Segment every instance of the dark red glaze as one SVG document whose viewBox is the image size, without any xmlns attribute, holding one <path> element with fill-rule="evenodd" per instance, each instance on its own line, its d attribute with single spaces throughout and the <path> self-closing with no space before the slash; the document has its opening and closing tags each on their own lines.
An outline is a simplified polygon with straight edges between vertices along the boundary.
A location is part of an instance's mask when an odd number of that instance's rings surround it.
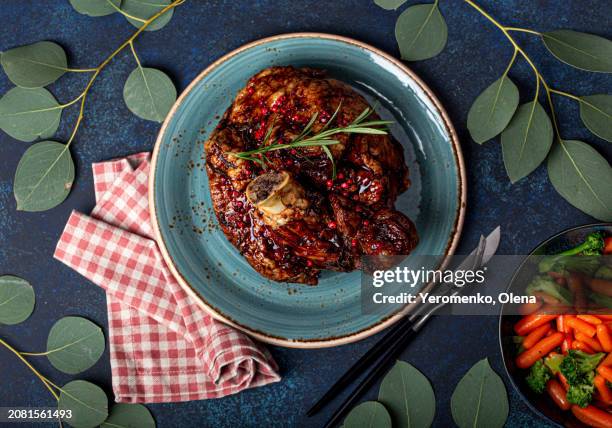
<svg viewBox="0 0 612 428">
<path fill-rule="evenodd" d="M 265 222 L 261 212 L 246 199 L 245 190 L 250 181 L 265 171 L 258 164 L 233 157 L 228 153 L 250 150 L 262 145 L 289 143 L 301 132 L 314 114 L 319 114 L 312 133 L 325 126 L 341 102 L 341 108 L 330 127 L 345 126 L 354 120 L 368 105 L 365 99 L 348 86 L 326 76 L 323 70 L 271 67 L 252 77 L 236 98 L 205 145 L 206 163 L 214 208 L 224 233 L 253 267 L 265 277 L 278 281 L 316 284 L 321 270 L 351 271 L 360 267 L 362 255 L 406 255 L 413 250 L 418 241 L 415 227 L 407 217 L 394 209 L 395 199 L 409 187 L 408 172 L 400 144 L 390 135 L 338 134 L 333 137 L 340 143 L 329 146 L 338 172 L 333 178 L 331 162 L 319 146 L 267 152 L 269 170 L 286 170 L 304 189 L 309 206 L 303 215 L 291 217 L 286 224 L 271 226 Z M 274 129 L 270 138 L 264 141 L 271 125 Z M 371 114 L 371 120 L 378 119 L 377 114 Z"/>
</svg>

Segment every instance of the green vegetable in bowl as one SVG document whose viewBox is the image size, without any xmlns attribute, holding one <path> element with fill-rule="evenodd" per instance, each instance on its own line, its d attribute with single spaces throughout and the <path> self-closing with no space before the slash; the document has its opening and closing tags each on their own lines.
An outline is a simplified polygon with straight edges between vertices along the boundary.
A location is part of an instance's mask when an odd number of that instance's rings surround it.
<svg viewBox="0 0 612 428">
<path fill-rule="evenodd" d="M 567 256 L 574 256 L 578 255 L 587 256 L 600 256 L 604 247 L 604 234 L 601 232 L 593 232 L 587 236 L 584 242 L 577 246 L 552 256 L 544 257 L 539 263 L 539 271 L 544 273 L 545 272 L 564 270 L 564 266 L 562 262 Z M 584 271 L 583 269 L 591 265 L 592 261 L 587 263 L 585 259 L 586 265 L 579 271 Z M 575 260 L 575 258 L 565 260 Z"/>
<path fill-rule="evenodd" d="M 581 407 L 585 407 L 591 402 L 594 389 L 594 385 L 595 369 L 604 357 L 606 353 L 599 353 L 591 355 L 581 351 L 570 350 L 568 355 L 564 357 L 560 366 L 560 370 L 567 380 L 570 386 L 567 395 L 568 401 Z"/>
<path fill-rule="evenodd" d="M 536 292 L 543 292 L 557 299 L 563 303 L 569 305 L 572 303 L 572 294 L 568 289 L 558 284 L 548 275 L 540 275 L 535 277 L 527 287 L 526 291 L 529 295 L 533 295 Z"/>
<path fill-rule="evenodd" d="M 548 367 L 545 364 L 542 359 L 538 361 L 530 368 L 530 372 L 526 378 L 527 383 L 530 388 L 537 393 L 543 393 L 546 387 L 546 383 L 552 378 L 552 374 Z"/>
<path fill-rule="evenodd" d="M 560 370 L 560 366 L 565 357 L 561 354 L 553 353 L 555 354 L 550 354 L 545 360 L 545 365 L 549 368 L 553 375 L 556 375 Z"/>
<path fill-rule="evenodd" d="M 570 385 L 566 397 L 569 402 L 577 405 L 584 408 L 584 407 L 588 406 L 592 399 L 592 395 L 594 391 L 594 387 L 593 380 L 594 376 L 592 374 L 586 377 L 583 382 L 575 385 Z"/>
</svg>

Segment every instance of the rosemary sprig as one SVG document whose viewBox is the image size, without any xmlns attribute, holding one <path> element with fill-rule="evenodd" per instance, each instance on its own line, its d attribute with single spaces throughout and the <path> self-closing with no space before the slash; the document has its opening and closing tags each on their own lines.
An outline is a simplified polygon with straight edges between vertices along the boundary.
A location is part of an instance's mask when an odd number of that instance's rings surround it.
<svg viewBox="0 0 612 428">
<path fill-rule="evenodd" d="M 335 135 L 344 133 L 351 134 L 360 134 L 385 135 L 389 132 L 384 128 L 379 128 L 393 123 L 392 121 L 378 120 L 366 121 L 373 111 L 369 106 L 361 112 L 348 126 L 329 128 L 330 124 L 336 117 L 341 107 L 341 102 L 326 125 L 316 134 L 312 134 L 312 129 L 318 117 L 318 113 L 314 113 L 305 127 L 290 143 L 280 144 L 268 143 L 271 136 L 274 130 L 275 125 L 274 120 L 267 131 L 262 146 L 256 149 L 237 153 L 228 152 L 228 155 L 257 163 L 265 169 L 266 163 L 270 162 L 266 155 L 269 152 L 281 150 L 316 146 L 320 147 L 330 160 L 332 164 L 332 176 L 335 180 L 336 174 L 336 166 L 331 151 L 328 146 L 338 144 L 338 140 L 331 138 Z"/>
</svg>

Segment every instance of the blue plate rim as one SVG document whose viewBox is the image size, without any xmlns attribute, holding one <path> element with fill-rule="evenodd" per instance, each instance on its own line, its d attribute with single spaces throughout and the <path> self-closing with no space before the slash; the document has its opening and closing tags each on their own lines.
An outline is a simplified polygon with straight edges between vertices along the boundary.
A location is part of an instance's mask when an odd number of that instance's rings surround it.
<svg viewBox="0 0 612 428">
<path fill-rule="evenodd" d="M 149 206 L 151 221 L 158 246 L 169 269 L 179 284 L 197 303 L 201 308 L 216 319 L 234 327 L 265 343 L 284 347 L 306 349 L 315 349 L 331 347 L 352 343 L 366 338 L 379 332 L 392 325 L 412 310 L 416 304 L 408 304 L 395 313 L 362 330 L 345 335 L 326 338 L 308 339 L 292 339 L 270 335 L 239 323 L 210 304 L 204 299 L 180 272 L 168 250 L 159 224 L 155 200 L 155 182 L 159 152 L 168 126 L 181 104 L 201 80 L 220 65 L 237 55 L 252 48 L 281 40 L 300 38 L 307 39 L 319 39 L 336 41 L 356 46 L 384 58 L 393 64 L 409 78 L 416 83 L 435 108 L 449 137 L 458 172 L 457 181 L 457 206 L 453 230 L 450 234 L 440 267 L 444 267 L 456 250 L 462 232 L 465 215 L 467 198 L 467 182 L 465 165 L 458 135 L 446 111 L 432 90 L 408 67 L 399 60 L 375 47 L 352 38 L 327 33 L 311 32 L 297 32 L 277 35 L 256 40 L 241 46 L 219 58 L 203 70 L 185 89 L 179 96 L 166 117 L 159 131 L 151 158 L 151 172 L 149 178 Z M 425 286 L 424 291 L 430 290 L 433 284 Z"/>
</svg>

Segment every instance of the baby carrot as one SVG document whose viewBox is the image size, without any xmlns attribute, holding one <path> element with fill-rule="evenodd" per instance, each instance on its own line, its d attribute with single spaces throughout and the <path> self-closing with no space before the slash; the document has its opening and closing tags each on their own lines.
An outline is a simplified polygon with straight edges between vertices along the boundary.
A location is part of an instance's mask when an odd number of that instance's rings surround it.
<svg viewBox="0 0 612 428">
<path fill-rule="evenodd" d="M 531 314 L 522 318 L 514 327 L 515 332 L 520 336 L 524 336 L 539 327 L 550 322 L 551 321 L 556 318 L 556 315 L 540 314 Z"/>
<path fill-rule="evenodd" d="M 609 366 L 605 366 L 599 365 L 597 369 L 597 373 L 607 380 L 607 381 L 612 382 L 612 368 Z"/>
<path fill-rule="evenodd" d="M 583 352 L 591 354 L 595 353 L 595 351 L 588 345 L 584 342 L 578 340 L 574 340 L 572 344 L 572 349 L 577 350 L 583 351 Z"/>
<path fill-rule="evenodd" d="M 564 315 L 559 315 L 556 320 L 556 326 L 557 330 L 563 333 L 571 333 L 571 329 L 567 326 L 567 319 L 568 319 L 574 316 L 566 314 Z"/>
<path fill-rule="evenodd" d="M 559 381 L 552 379 L 548 381 L 546 386 L 546 390 L 554 402 L 563 410 L 568 410 L 571 408 L 571 404 L 568 401 L 566 395 L 566 391 Z"/>
<path fill-rule="evenodd" d="M 572 405 L 571 410 L 574 415 L 578 419 L 582 422 L 592 427 L 597 428 L 608 428 L 612 427 L 612 414 L 611 414 L 592 405 L 588 405 L 587 407 L 583 408 L 577 405 Z"/>
<path fill-rule="evenodd" d="M 596 375 L 594 379 L 594 384 L 598 391 L 601 397 L 602 401 L 609 404 L 612 402 L 612 393 L 606 383 L 606 379 L 600 375 Z"/>
<path fill-rule="evenodd" d="M 604 295 L 612 298 L 612 280 L 609 280 L 597 278 L 592 278 L 589 282 L 589 288 L 596 293 Z"/>
<path fill-rule="evenodd" d="M 578 318 L 588 323 L 593 325 L 597 325 L 602 324 L 602 320 L 595 316 L 591 315 L 577 315 L 577 319 Z"/>
<path fill-rule="evenodd" d="M 610 353 L 600 362 L 599 366 L 612 366 L 612 353 Z"/>
<path fill-rule="evenodd" d="M 521 315 L 527 315 L 531 314 L 535 312 L 542 307 L 543 303 L 539 298 L 535 303 L 525 303 L 520 306 L 517 312 Z"/>
<path fill-rule="evenodd" d="M 516 363 L 517 367 L 524 369 L 531 367 L 535 362 L 546 355 L 558 346 L 560 346 L 564 339 L 564 335 L 558 332 L 550 336 L 543 338 L 537 343 L 517 356 Z"/>
<path fill-rule="evenodd" d="M 596 338 L 592 338 L 587 336 L 580 332 L 576 332 L 576 339 L 584 343 L 594 350 L 594 351 L 599 352 L 603 351 L 602 345 L 600 343 Z"/>
<path fill-rule="evenodd" d="M 612 336 L 608 327 L 604 324 L 597 325 L 596 331 L 597 337 L 602 347 L 605 352 L 612 352 Z"/>
<path fill-rule="evenodd" d="M 586 322 L 580 319 L 576 318 L 569 318 L 567 321 L 567 325 L 572 328 L 583 333 L 588 336 L 592 337 L 596 334 L 596 330 L 593 326 Z"/>
<path fill-rule="evenodd" d="M 551 324 L 547 323 L 537 328 L 529 333 L 522 342 L 523 348 L 528 349 L 532 347 L 550 331 L 552 330 Z"/>
<path fill-rule="evenodd" d="M 608 255 L 608 254 L 612 254 L 612 236 L 608 236 L 610 237 L 606 237 L 604 241 L 604 245 L 603 254 Z"/>
<path fill-rule="evenodd" d="M 566 334 L 561 346 L 561 350 L 564 355 L 568 354 L 570 349 L 574 349 L 572 348 L 573 342 L 573 340 L 570 334 Z"/>
</svg>

